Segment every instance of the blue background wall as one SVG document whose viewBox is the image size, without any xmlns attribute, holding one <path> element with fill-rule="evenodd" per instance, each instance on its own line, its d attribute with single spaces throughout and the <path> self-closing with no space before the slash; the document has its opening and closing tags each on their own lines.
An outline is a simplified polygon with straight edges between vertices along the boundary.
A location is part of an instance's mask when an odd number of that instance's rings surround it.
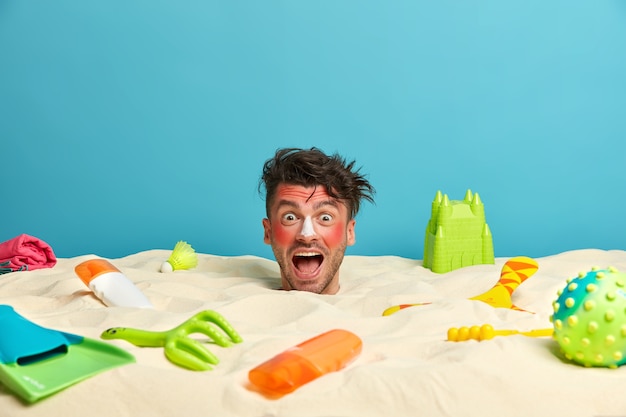
<svg viewBox="0 0 626 417">
<path fill-rule="evenodd" d="M 422 258 L 424 233 L 437 189 L 459 200 L 468 188 L 480 194 L 494 238 L 496 256 L 542 256 L 579 248 L 626 249 L 626 116 L 626 2 L 560 0 L 408 1 L 102 1 L 60 0 L 45 2 L 0 0 L 0 138 L 2 146 L 0 242 L 24 232 L 45 239 L 61 258 L 91 253 L 110 258 L 154 248 L 170 249 L 178 239 L 188 240 L 199 252 L 227 255 L 251 254 L 272 257 L 262 240 L 263 201 L 256 189 L 262 164 L 279 146 L 318 147 L 356 160 L 378 191 L 376 205 L 366 204 L 357 218 L 357 243 L 347 253 Z"/>
</svg>

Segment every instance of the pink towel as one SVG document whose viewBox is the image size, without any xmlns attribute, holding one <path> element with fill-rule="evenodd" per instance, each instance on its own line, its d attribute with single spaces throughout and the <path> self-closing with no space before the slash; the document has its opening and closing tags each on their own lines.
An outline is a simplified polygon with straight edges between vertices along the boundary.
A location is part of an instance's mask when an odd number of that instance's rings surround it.
<svg viewBox="0 0 626 417">
<path fill-rule="evenodd" d="M 0 273 L 3 273 L 26 270 L 32 270 L 53 267 L 56 263 L 56 258 L 51 247 L 45 242 L 35 237 L 30 236 L 26 234 L 22 234 L 14 238 L 0 244 Z"/>
</svg>

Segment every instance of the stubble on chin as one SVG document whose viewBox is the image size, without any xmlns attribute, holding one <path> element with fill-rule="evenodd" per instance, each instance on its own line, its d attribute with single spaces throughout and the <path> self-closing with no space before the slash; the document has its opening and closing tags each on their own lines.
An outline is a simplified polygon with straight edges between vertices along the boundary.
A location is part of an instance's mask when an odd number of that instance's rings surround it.
<svg viewBox="0 0 626 417">
<path fill-rule="evenodd" d="M 297 277 L 293 276 L 290 262 L 286 261 L 283 256 L 275 256 L 280 268 L 281 274 L 282 288 L 285 290 L 293 290 L 306 291 L 319 294 L 336 294 L 339 289 L 339 269 L 343 261 L 344 255 L 344 251 L 339 251 L 330 259 L 326 258 L 324 262 L 329 262 L 329 264 L 323 266 L 329 268 L 317 280 L 310 282 L 300 282 Z M 337 288 L 332 288 L 334 286 Z"/>
</svg>

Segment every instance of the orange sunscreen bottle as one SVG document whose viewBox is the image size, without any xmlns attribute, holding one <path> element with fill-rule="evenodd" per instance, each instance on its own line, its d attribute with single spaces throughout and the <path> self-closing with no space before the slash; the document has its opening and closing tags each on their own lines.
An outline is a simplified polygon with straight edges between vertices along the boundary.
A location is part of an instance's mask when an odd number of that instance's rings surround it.
<svg viewBox="0 0 626 417">
<path fill-rule="evenodd" d="M 94 293 L 99 298 L 108 306 L 136 307 L 143 308 L 153 308 L 153 306 L 141 291 L 123 274 L 118 269 L 105 259 L 92 259 L 81 263 L 75 267 L 75 271 L 78 276 Z"/>
<path fill-rule="evenodd" d="M 274 395 L 281 395 L 289 393 L 303 385 L 327 373 L 340 370 L 357 357 L 362 349 L 362 341 L 358 336 L 346 330 L 334 329 L 310 339 L 296 346 L 290 348 L 249 371 L 249 380 L 260 389 Z"/>
</svg>

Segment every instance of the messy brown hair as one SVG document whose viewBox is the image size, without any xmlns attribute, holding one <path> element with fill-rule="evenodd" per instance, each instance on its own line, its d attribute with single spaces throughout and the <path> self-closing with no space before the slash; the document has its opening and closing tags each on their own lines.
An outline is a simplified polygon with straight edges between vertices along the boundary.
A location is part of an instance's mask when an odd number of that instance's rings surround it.
<svg viewBox="0 0 626 417">
<path fill-rule="evenodd" d="M 266 194 L 266 209 L 268 217 L 273 200 L 278 186 L 283 183 L 307 187 L 324 186 L 330 196 L 339 200 L 346 205 L 350 218 L 354 218 L 359 210 L 361 200 L 366 200 L 373 203 L 375 190 L 366 178 L 360 173 L 360 169 L 355 169 L 355 161 L 348 162 L 337 153 L 329 156 L 316 147 L 310 149 L 292 148 L 278 149 L 273 157 L 267 160 L 264 164 L 261 178 L 259 182 L 259 193 L 264 186 Z"/>
</svg>

